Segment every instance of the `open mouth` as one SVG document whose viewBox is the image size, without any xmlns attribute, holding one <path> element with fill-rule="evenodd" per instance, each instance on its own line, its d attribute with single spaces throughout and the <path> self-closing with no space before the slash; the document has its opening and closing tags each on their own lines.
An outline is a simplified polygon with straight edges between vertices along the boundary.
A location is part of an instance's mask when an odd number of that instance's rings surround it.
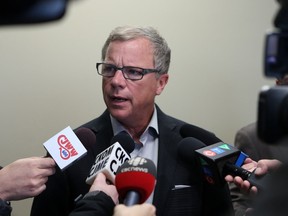
<svg viewBox="0 0 288 216">
<path fill-rule="evenodd" d="M 127 101 L 127 99 L 120 97 L 111 97 L 111 100 L 117 102 L 123 102 Z"/>
</svg>

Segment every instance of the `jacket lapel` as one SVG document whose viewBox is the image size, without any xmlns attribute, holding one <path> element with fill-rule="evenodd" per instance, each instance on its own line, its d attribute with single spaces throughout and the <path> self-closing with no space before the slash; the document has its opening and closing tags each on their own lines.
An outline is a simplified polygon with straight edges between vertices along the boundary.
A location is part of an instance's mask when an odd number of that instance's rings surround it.
<svg viewBox="0 0 288 216">
<path fill-rule="evenodd" d="M 113 132 L 110 119 L 109 112 L 106 110 L 102 115 L 95 119 L 91 121 L 84 125 L 84 127 L 88 127 L 89 128 L 94 132 L 96 136 L 96 140 L 95 145 L 92 146 L 92 150 L 94 155 L 94 157 L 107 148 L 112 144 L 110 143 L 113 136 Z"/>
<path fill-rule="evenodd" d="M 177 163 L 177 146 L 178 142 L 182 139 L 177 130 L 177 124 L 173 121 L 167 116 L 157 107 L 158 118 L 159 132 L 159 141 L 158 156 L 157 177 L 157 181 L 154 194 L 153 203 L 157 208 L 157 215 L 162 215 L 166 207 L 167 196 L 168 197 L 171 190 L 174 186 L 174 179 L 175 171 Z"/>
</svg>

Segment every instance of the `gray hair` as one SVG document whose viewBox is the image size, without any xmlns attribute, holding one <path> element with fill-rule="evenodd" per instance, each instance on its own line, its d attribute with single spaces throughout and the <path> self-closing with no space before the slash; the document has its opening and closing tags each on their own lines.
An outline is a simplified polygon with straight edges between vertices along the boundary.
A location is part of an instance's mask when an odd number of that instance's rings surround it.
<svg viewBox="0 0 288 216">
<path fill-rule="evenodd" d="M 106 60 L 105 59 L 107 50 L 110 43 L 114 41 L 125 41 L 143 37 L 147 38 L 151 43 L 153 48 L 154 48 L 154 61 L 155 69 L 160 70 L 159 74 L 163 74 L 168 73 L 170 62 L 171 55 L 171 51 L 166 41 L 158 32 L 155 28 L 151 27 L 136 27 L 126 26 L 122 26 L 116 28 L 111 32 L 104 45 L 102 49 L 102 61 Z"/>
</svg>

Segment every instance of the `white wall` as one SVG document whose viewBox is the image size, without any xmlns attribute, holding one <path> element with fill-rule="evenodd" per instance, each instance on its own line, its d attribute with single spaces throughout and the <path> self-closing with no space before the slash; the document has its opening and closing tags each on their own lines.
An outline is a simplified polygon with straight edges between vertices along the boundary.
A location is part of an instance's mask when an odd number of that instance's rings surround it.
<svg viewBox="0 0 288 216">
<path fill-rule="evenodd" d="M 151 25 L 157 28 L 167 40 L 172 50 L 172 58 L 169 83 L 162 95 L 157 98 L 157 102 L 165 112 L 174 116 L 212 131 L 226 142 L 233 144 L 235 132 L 241 127 L 257 119 L 257 100 L 260 87 L 265 84 L 273 85 L 274 80 L 262 77 L 262 57 L 265 31 L 272 27 L 272 20 L 278 6 L 274 0 L 243 0 L 239 1 L 223 0 L 183 0 L 179 1 L 165 0 L 149 0 L 143 1 L 125 0 L 119 1 L 75 0 L 70 3 L 66 16 L 61 21 L 39 25 L 4 27 L 0 27 L 0 96 L 1 100 L 0 123 L 1 150 L 0 157 L 0 164 L 5 165 L 19 158 L 45 154 L 42 143 L 69 124 L 73 128 L 99 115 L 105 109 L 101 92 L 101 77 L 97 75 L 95 65 L 100 59 L 100 51 L 105 39 L 113 28 L 119 25 Z M 13 203 L 15 216 L 29 215 L 31 199 Z"/>
</svg>

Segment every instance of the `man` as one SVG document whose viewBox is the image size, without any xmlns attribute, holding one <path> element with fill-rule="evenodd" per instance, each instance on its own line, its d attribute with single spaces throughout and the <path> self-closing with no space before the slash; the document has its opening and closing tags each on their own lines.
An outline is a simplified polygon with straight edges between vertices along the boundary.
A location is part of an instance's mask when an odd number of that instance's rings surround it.
<svg viewBox="0 0 288 216">
<path fill-rule="evenodd" d="M 85 182 L 86 178 L 95 159 L 95 156 L 108 147 L 113 136 L 122 131 L 127 131 L 135 141 L 137 148 L 130 154 L 134 156 L 138 155 L 152 160 L 157 168 L 157 182 L 154 192 L 146 202 L 151 203 L 156 207 L 158 216 L 181 215 L 231 215 L 233 211 L 228 186 L 216 187 L 205 184 L 200 177 L 198 168 L 184 163 L 177 155 L 177 145 L 182 139 L 179 130 L 186 123 L 164 114 L 155 103 L 155 97 L 161 94 L 167 83 L 169 77 L 168 73 L 171 51 L 166 42 L 154 28 L 118 27 L 111 32 L 102 49 L 102 62 L 96 65 L 98 73 L 103 76 L 102 86 L 103 96 L 107 109 L 101 116 L 81 126 L 89 128 L 96 134 L 97 142 L 88 151 L 88 155 L 62 173 L 58 170 L 54 176 L 49 179 L 46 191 L 34 199 L 31 216 L 47 215 L 60 216 L 68 215 L 74 207 L 74 199 L 80 195 L 88 193 L 89 187 Z M 203 138 L 212 134 L 203 130 Z"/>
<path fill-rule="evenodd" d="M 19 200 L 32 197 L 37 195 L 41 193 L 46 188 L 45 184 L 47 181 L 49 176 L 55 173 L 55 163 L 52 158 L 32 157 L 17 160 L 14 162 L 6 166 L 0 170 L 0 216 L 9 216 L 12 210 L 9 201 L 15 200 Z"/>
</svg>

